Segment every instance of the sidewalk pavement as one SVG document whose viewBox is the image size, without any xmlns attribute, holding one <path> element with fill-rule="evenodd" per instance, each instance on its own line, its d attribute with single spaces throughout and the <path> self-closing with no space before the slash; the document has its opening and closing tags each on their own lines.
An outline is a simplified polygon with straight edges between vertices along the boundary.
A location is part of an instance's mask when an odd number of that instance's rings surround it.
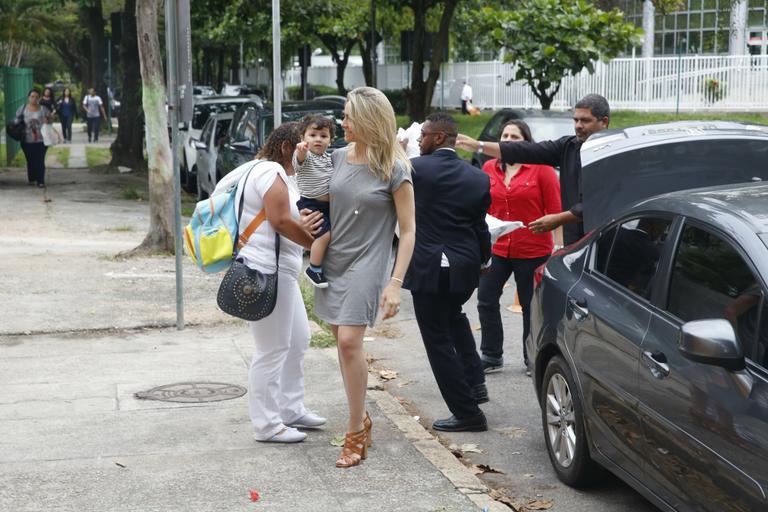
<svg viewBox="0 0 768 512">
<path fill-rule="evenodd" d="M 46 167 L 52 169 L 87 168 L 86 147 L 109 148 L 116 137 L 116 127 L 113 127 L 113 133 L 110 134 L 104 129 L 100 135 L 98 142 L 88 142 L 86 126 L 84 123 L 73 123 L 72 132 L 72 143 L 60 143 L 54 148 L 69 148 L 69 154 L 68 162 L 64 164 L 58 160 L 57 155 L 53 152 L 49 151 L 46 159 Z M 61 123 L 55 123 L 54 126 L 61 134 Z"/>
<path fill-rule="evenodd" d="M 221 276 L 198 273 L 184 258 L 187 330 L 173 329 L 175 299 L 172 256 L 122 260 L 113 256 L 140 243 L 149 221 L 147 203 L 120 199 L 121 187 L 138 185 L 143 178 L 127 175 L 107 175 L 74 169 L 52 173 L 45 191 L 25 186 L 25 170 L 0 170 L 0 214 L 5 219 L 0 241 L 4 286 L 0 291 L 0 434 L 0 510 L 20 511 L 360 511 L 447 511 L 510 510 L 489 497 L 485 486 L 371 378 L 367 405 L 374 422 L 374 442 L 367 460 L 359 467 L 343 470 L 333 467 L 340 448 L 330 442 L 345 429 L 346 402 L 334 350 L 309 349 L 306 359 L 307 405 L 330 419 L 326 427 L 310 434 L 306 442 L 292 446 L 257 443 L 252 438 L 245 397 L 215 402 L 181 404 L 137 399 L 134 394 L 161 385 L 184 382 L 214 382 L 245 386 L 252 344 L 246 325 L 216 311 L 214 296 Z M 259 501 L 251 502 L 251 491 L 259 492 Z"/>
</svg>

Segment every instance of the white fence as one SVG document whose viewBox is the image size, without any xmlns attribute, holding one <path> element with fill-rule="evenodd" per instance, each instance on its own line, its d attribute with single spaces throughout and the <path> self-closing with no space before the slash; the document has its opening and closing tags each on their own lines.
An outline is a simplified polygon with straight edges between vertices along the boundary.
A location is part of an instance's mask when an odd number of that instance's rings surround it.
<svg viewBox="0 0 768 512">
<path fill-rule="evenodd" d="M 678 102 L 681 110 L 751 111 L 768 110 L 768 56 L 681 56 L 683 57 L 623 58 L 614 59 L 607 63 L 596 62 L 594 74 L 590 74 L 585 70 L 575 76 L 565 77 L 552 105 L 552 109 L 568 109 L 580 98 L 589 93 L 599 93 L 606 97 L 613 109 L 654 110 L 674 110 Z M 507 83 L 515 74 L 514 67 L 499 61 L 448 63 L 444 65 L 432 102 L 433 106 L 458 106 L 460 93 L 464 79 L 468 80 L 473 89 L 473 103 L 479 108 L 526 107 L 539 107 L 539 101 L 524 82 Z M 383 89 L 401 89 L 409 86 L 411 67 L 405 63 L 378 66 L 378 88 Z M 308 80 L 310 84 L 335 86 L 336 67 L 309 67 Z M 364 85 L 362 67 L 347 67 L 345 74 L 345 85 L 348 89 Z M 286 85 L 297 85 L 301 82 L 298 70 L 291 70 L 286 77 Z"/>
</svg>

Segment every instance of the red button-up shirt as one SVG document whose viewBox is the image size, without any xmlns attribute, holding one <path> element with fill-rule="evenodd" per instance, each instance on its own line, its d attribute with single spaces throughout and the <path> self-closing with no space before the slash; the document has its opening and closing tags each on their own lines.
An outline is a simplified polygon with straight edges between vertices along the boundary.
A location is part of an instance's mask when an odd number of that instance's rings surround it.
<svg viewBox="0 0 768 512">
<path fill-rule="evenodd" d="M 504 258 L 527 259 L 550 255 L 553 249 L 553 238 L 552 233 L 535 234 L 527 229 L 529 223 L 545 215 L 561 212 L 561 201 L 559 179 L 552 167 L 545 165 L 522 164 L 517 174 L 512 177 L 508 185 L 504 184 L 505 170 L 499 159 L 493 159 L 486 162 L 482 169 L 490 178 L 491 204 L 487 213 L 501 220 L 522 222 L 526 225 L 498 239 L 492 249 L 493 254 Z"/>
</svg>

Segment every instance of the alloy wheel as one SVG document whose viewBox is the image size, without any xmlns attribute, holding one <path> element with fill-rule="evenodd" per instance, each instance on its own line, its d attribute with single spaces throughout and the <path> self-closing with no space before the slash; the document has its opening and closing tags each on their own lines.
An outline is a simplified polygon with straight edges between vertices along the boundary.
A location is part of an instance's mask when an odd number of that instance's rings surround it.
<svg viewBox="0 0 768 512">
<path fill-rule="evenodd" d="M 575 456 L 577 443 L 576 422 L 571 391 L 565 377 L 559 373 L 554 373 L 548 383 L 546 393 L 546 411 L 547 435 L 551 450 L 561 467 L 566 468 L 572 464 Z"/>
</svg>

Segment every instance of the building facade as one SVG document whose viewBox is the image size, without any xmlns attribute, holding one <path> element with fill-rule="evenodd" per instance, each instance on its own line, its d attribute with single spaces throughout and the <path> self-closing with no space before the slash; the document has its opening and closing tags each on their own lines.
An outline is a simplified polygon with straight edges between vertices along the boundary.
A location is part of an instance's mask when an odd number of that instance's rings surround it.
<svg viewBox="0 0 768 512">
<path fill-rule="evenodd" d="M 659 13 L 650 0 L 623 0 L 621 6 L 628 20 L 643 28 L 645 32 L 643 51 L 643 57 L 688 54 L 715 55 L 719 54 L 742 55 L 768 55 L 768 0 L 681 0 L 681 9 L 665 14 Z"/>
</svg>

